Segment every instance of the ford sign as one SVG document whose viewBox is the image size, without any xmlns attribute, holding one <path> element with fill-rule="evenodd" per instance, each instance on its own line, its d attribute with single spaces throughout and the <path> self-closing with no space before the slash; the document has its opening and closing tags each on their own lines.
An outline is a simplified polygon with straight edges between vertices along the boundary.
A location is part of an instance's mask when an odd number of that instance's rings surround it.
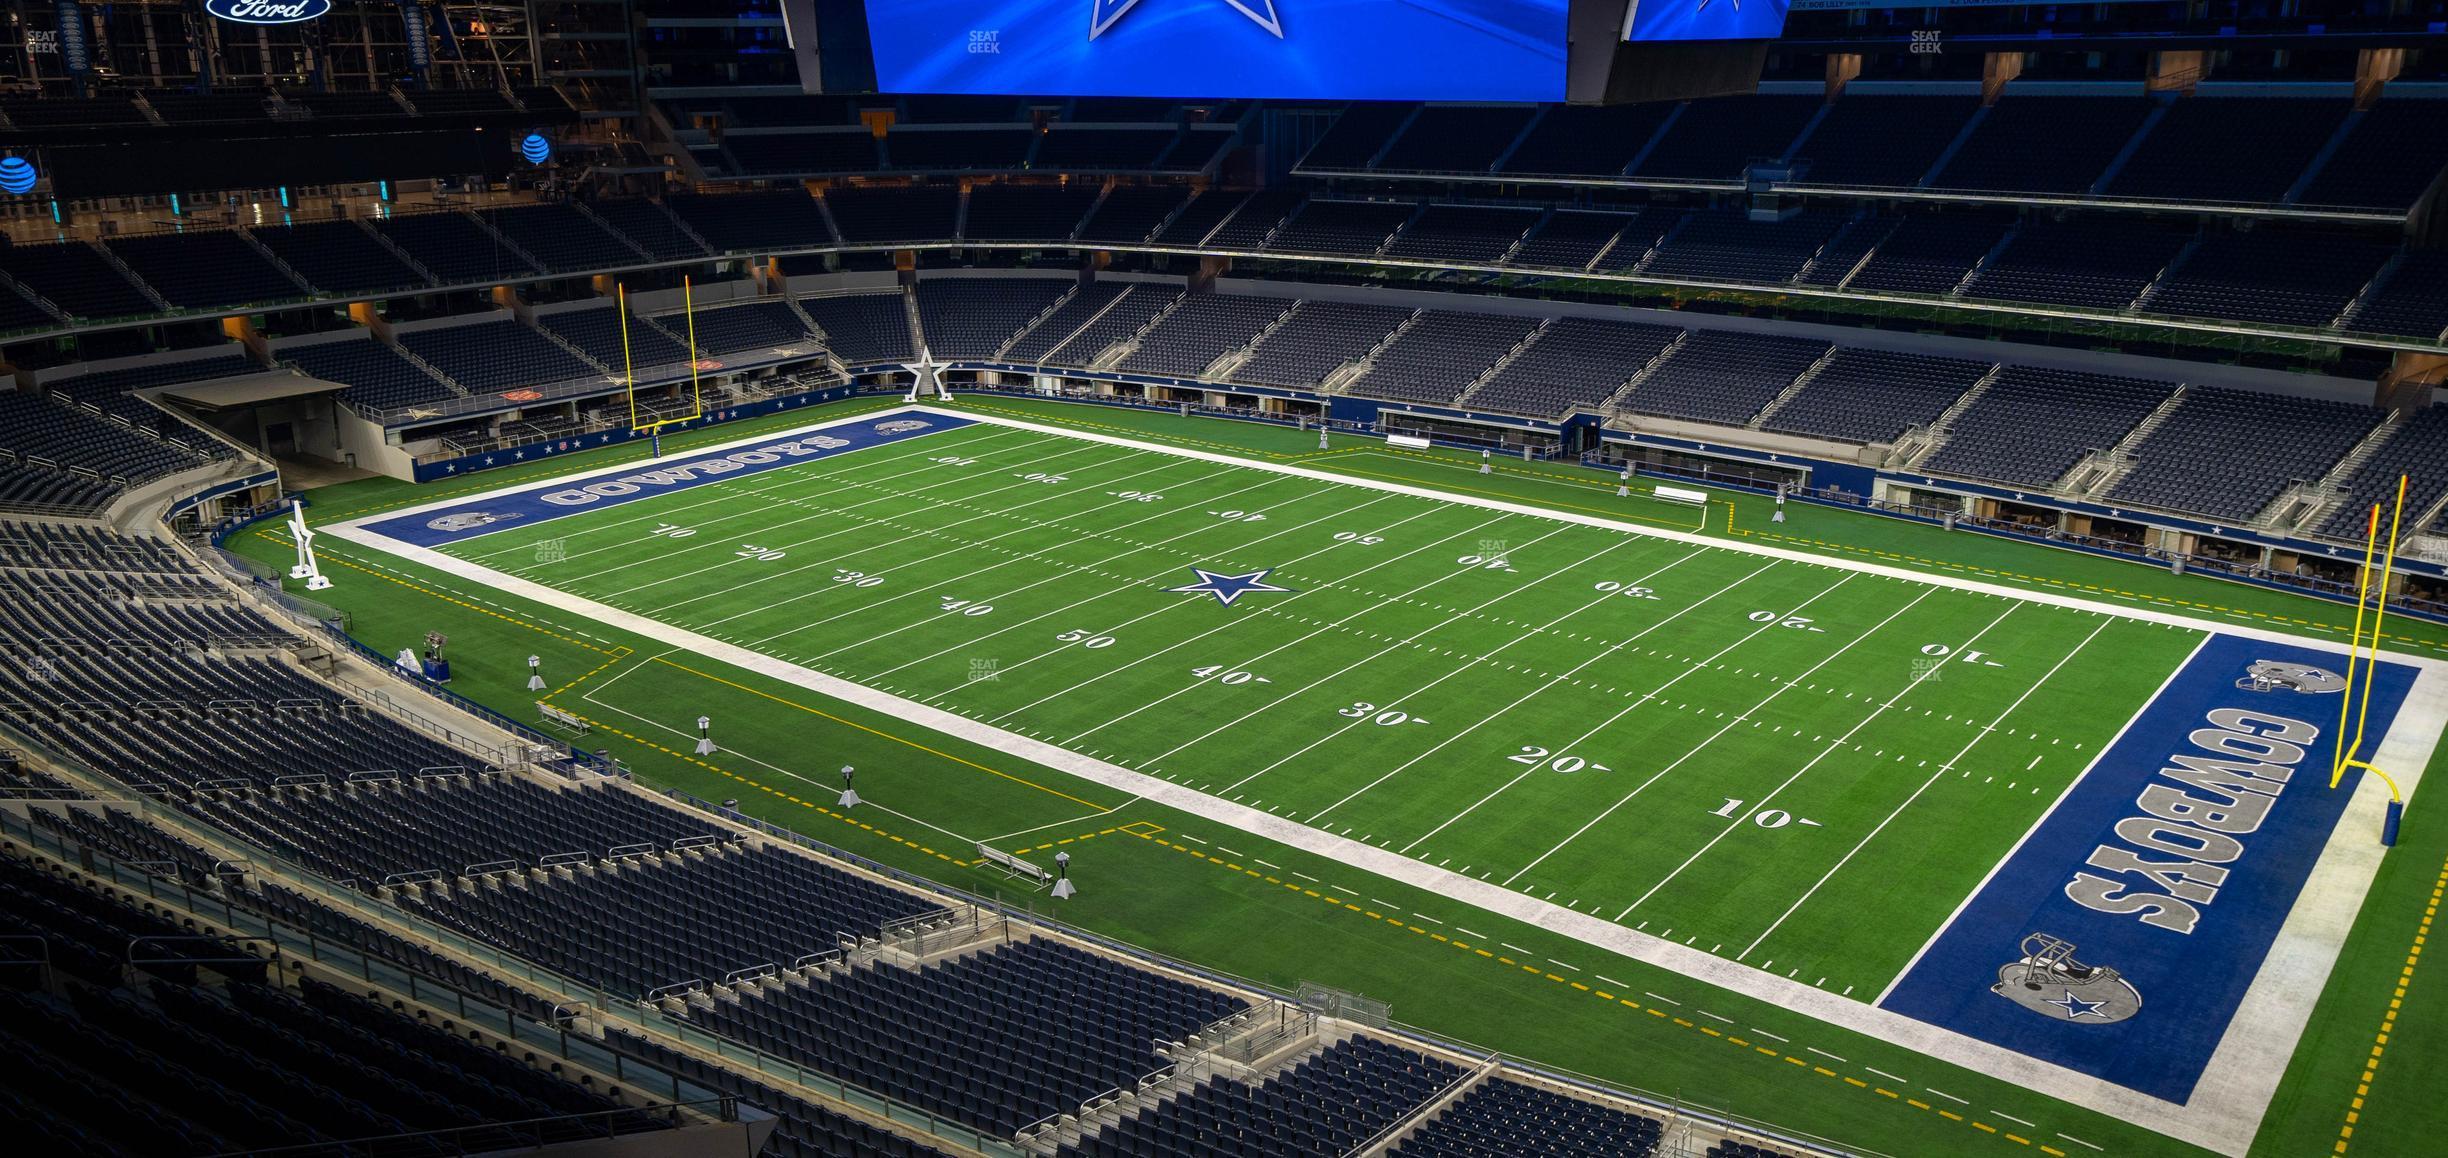
<svg viewBox="0 0 2448 1158">
<path fill-rule="evenodd" d="M 212 15 L 221 19 L 239 23 L 266 25 L 298 23 L 318 18 L 328 13 L 332 6 L 331 0 L 205 0 L 205 8 Z"/>
</svg>

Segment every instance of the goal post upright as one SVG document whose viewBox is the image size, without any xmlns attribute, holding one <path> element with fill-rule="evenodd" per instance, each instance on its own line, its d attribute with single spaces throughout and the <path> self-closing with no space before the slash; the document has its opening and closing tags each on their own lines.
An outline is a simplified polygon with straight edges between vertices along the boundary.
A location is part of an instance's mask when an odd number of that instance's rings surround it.
<svg viewBox="0 0 2448 1158">
<path fill-rule="evenodd" d="M 697 420 L 704 415 L 701 383 L 702 361 L 695 333 L 693 305 L 693 278 L 683 275 L 683 296 L 687 343 L 686 353 L 690 369 L 692 408 L 687 414 L 640 423 L 635 395 L 635 379 L 627 313 L 625 287 L 619 287 L 620 318 L 625 374 L 630 405 L 631 433 L 656 433 L 664 427 Z"/>
<path fill-rule="evenodd" d="M 2366 551 L 2358 582 L 2356 609 L 2341 700 L 2336 754 L 2332 765 L 2331 788 L 2338 788 L 2349 770 L 2360 769 L 2375 774 L 2390 791 L 2381 838 L 2383 846 L 2394 845 L 2403 810 L 2402 794 L 2393 777 L 2361 755 L 2367 731 L 2369 709 L 2385 623 L 2386 605 L 2409 480 L 2401 474 L 2384 544 L 2381 539 L 2381 503 L 2374 502 L 2368 515 Z M 2376 584 L 2371 564 L 2376 557 L 2380 565 Z M 2364 624 L 2367 606 L 2370 612 L 2368 635 Z M 2358 702 L 2356 685 L 2359 679 L 2362 689 Z M 2354 728 L 2350 737 L 2347 730 L 2350 717 Z"/>
</svg>

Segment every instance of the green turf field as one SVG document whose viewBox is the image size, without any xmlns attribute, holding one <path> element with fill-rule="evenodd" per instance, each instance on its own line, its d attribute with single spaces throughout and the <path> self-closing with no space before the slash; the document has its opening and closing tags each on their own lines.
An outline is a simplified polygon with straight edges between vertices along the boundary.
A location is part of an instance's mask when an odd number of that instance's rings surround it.
<svg viewBox="0 0 2448 1158">
<path fill-rule="evenodd" d="M 492 569 L 1269 811 L 1455 871 L 1839 994 L 1869 1001 L 2066 782 L 2205 637 L 2200 631 L 1818 565 L 1039 432 L 973 428 L 472 539 L 452 553 Z M 641 772 L 981 893 L 1006 888 L 967 848 L 980 839 L 1041 859 L 1071 848 L 1092 874 L 1068 918 L 1276 986 L 1317 979 L 1392 999 L 1404 1020 L 1555 1064 L 1894 1153 L 2190 1151 L 2114 1118 L 1388 878 L 808 688 L 784 674 L 703 656 L 619 624 L 333 538 L 326 553 L 360 637 L 390 653 L 432 626 L 452 631 L 464 691 L 522 717 L 538 697 L 597 721 L 595 737 Z M 2336 627 L 2323 604 L 1820 508 L 1770 526 L 1764 506 L 1693 511 L 1615 497 L 1610 477 L 1357 444 L 1313 454 L 1314 436 L 1231 423 L 981 399 L 976 412 L 1542 507 L 2009 586 L 2319 636 Z M 2344 1121 L 2372 1145 L 2423 1137 L 2428 1107 L 2414 1100 L 2372 1119 L 2354 1081 L 2402 951 L 2401 929 L 2359 930 L 2265 1124 L 2256 1153 L 2328 1152 Z M 317 492 L 321 524 L 607 465 L 626 450 L 417 489 L 379 480 Z M 2419 865 L 2393 859 L 2373 903 L 2420 915 L 2440 842 L 2418 823 Z M 2379 1090 L 2403 1093 L 2434 1060 L 2401 1033 Z M 1194 566 L 1287 589 L 1218 598 L 1190 591 Z M 861 808 L 831 808 L 842 762 L 860 764 Z M 699 712 L 716 717 L 721 755 L 687 755 Z M 522 691 L 527 653 L 542 655 L 551 690 Z M 277 531 L 232 545 L 279 559 Z M 830 411 L 765 422 L 767 431 L 834 417 Z M 2432 649 L 2420 627 L 2396 646 Z"/>
<path fill-rule="evenodd" d="M 1875 996 L 2006 849 L 2200 641 L 2199 632 L 1987 594 L 1034 431 L 981 424 L 893 446 L 469 539 L 450 553 L 491 568 L 1169 780 L 1846 995 Z M 605 683 L 580 697 L 601 712 L 667 730 L 699 709 Z M 1048 819 L 981 813 L 923 818 L 953 843 L 997 842 Z M 831 768 L 743 746 L 740 752 L 816 780 Z M 1676 509 L 1643 499 L 1632 511 L 1671 519 Z M 893 786 L 871 779 L 865 795 L 889 806 Z"/>
</svg>

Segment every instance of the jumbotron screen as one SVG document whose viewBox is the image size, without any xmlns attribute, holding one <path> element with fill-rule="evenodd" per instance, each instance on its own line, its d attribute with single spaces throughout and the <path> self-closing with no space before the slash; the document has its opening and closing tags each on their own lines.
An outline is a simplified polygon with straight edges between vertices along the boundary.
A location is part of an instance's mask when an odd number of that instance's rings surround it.
<svg viewBox="0 0 2448 1158">
<path fill-rule="evenodd" d="M 1635 0 L 1625 22 L 1624 40 L 1635 42 L 1739 40 L 1771 40 L 1781 35 L 1791 0 Z"/>
<path fill-rule="evenodd" d="M 867 0 L 878 88 L 885 92 L 1066 96 L 1281 98 L 1285 99 L 1557 101 L 1565 97 L 1567 0 Z"/>
</svg>

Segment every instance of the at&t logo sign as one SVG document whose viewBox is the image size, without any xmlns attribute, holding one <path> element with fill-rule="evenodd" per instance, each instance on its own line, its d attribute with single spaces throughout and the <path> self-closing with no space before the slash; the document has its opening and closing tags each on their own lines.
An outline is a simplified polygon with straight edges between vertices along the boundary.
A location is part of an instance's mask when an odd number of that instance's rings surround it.
<svg viewBox="0 0 2448 1158">
<path fill-rule="evenodd" d="M 233 22 L 253 24 L 283 24 L 303 22 L 321 17 L 331 10 L 331 0 L 206 0 L 205 7 L 215 17 Z"/>
</svg>

